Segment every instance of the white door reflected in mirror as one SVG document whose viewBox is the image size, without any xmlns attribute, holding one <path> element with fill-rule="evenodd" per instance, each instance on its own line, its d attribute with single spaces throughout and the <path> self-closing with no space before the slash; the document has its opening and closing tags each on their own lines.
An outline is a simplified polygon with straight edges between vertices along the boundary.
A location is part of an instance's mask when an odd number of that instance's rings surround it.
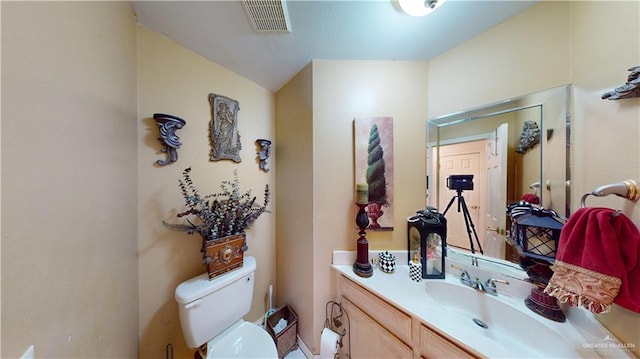
<svg viewBox="0 0 640 359">
<path fill-rule="evenodd" d="M 506 254 L 506 242 L 502 233 L 506 233 L 506 214 L 505 210 L 506 206 L 507 182 L 508 134 L 508 124 L 504 123 L 498 127 L 492 137 L 487 140 L 486 166 L 487 186 L 487 204 L 485 207 L 484 215 L 487 225 L 485 235 L 485 250 L 484 254 L 496 258 L 505 258 Z"/>
</svg>

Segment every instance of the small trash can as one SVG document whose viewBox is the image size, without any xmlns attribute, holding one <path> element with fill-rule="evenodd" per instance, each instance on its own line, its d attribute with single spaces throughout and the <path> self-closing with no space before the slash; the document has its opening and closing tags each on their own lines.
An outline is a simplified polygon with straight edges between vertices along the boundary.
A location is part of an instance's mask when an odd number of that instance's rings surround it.
<svg viewBox="0 0 640 359">
<path fill-rule="evenodd" d="M 293 310 L 287 304 L 278 309 L 271 315 L 267 319 L 267 326 L 269 334 L 272 336 L 276 344 L 279 358 L 282 359 L 290 352 L 298 348 L 297 339 L 297 316 Z M 287 322 L 286 326 L 276 333 L 276 327 L 282 318 Z"/>
</svg>

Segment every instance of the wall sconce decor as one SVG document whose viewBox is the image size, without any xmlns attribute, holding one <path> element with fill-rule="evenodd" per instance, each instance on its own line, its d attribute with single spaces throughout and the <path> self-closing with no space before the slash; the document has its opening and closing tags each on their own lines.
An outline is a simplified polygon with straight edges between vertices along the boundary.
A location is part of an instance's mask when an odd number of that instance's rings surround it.
<svg viewBox="0 0 640 359">
<path fill-rule="evenodd" d="M 519 143 L 516 149 L 516 153 L 523 154 L 540 142 L 540 129 L 535 121 L 525 121 L 523 125 L 523 129 L 521 135 L 519 139 Z"/>
<path fill-rule="evenodd" d="M 419 259 L 423 279 L 445 279 L 445 268 L 447 225 L 446 218 L 433 207 L 427 207 L 427 209 L 417 212 L 417 215 L 408 218 L 408 229 L 407 233 L 408 239 L 408 259 L 409 263 L 416 263 Z"/>
<path fill-rule="evenodd" d="M 163 166 L 173 162 L 176 162 L 178 158 L 177 151 L 181 145 L 179 138 L 175 133 L 176 129 L 181 129 L 186 123 L 186 121 L 178 117 L 166 114 L 156 113 L 153 117 L 159 129 L 160 135 L 158 139 L 163 145 L 161 151 L 167 154 L 167 160 L 158 160 L 156 161 L 158 165 Z"/>
<path fill-rule="evenodd" d="M 604 93 L 601 97 L 603 99 L 615 100 L 629 98 L 640 97 L 640 66 L 635 66 L 627 70 L 632 72 L 628 76 L 626 84 L 621 86 L 617 87 L 612 91 Z"/>
<path fill-rule="evenodd" d="M 267 160 L 270 156 L 271 152 L 271 141 L 266 139 L 258 139 L 255 141 L 259 149 L 257 153 L 259 161 L 259 166 L 262 171 L 268 172 L 270 168 L 267 168 Z"/>
<path fill-rule="evenodd" d="M 210 160 L 213 161 L 228 159 L 238 163 L 242 161 L 239 154 L 241 147 L 240 135 L 237 129 L 237 112 L 240 110 L 238 101 L 227 97 L 211 93 L 209 98 L 212 114 L 212 120 L 210 123 L 210 140 L 212 148 L 210 154 Z"/>
</svg>

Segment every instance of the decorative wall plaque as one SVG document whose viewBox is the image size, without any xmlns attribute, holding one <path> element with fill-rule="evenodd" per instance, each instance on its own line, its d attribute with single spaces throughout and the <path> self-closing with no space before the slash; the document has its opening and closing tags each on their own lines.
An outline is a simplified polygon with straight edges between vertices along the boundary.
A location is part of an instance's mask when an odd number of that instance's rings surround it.
<svg viewBox="0 0 640 359">
<path fill-rule="evenodd" d="M 241 147 L 240 135 L 237 129 L 237 112 L 240 110 L 238 101 L 224 96 L 211 93 L 209 96 L 212 114 L 212 120 L 210 123 L 210 139 L 211 145 L 210 160 L 215 161 L 228 159 L 239 163 L 241 160 L 239 154 Z"/>
</svg>

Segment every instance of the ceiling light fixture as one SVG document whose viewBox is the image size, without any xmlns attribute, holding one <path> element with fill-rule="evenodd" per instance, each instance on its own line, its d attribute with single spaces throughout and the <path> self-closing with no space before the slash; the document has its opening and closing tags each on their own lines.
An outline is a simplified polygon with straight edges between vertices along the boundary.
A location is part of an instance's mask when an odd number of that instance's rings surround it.
<svg viewBox="0 0 640 359">
<path fill-rule="evenodd" d="M 436 10 L 445 0 L 392 0 L 395 7 L 401 11 L 411 16 L 424 16 Z"/>
</svg>

